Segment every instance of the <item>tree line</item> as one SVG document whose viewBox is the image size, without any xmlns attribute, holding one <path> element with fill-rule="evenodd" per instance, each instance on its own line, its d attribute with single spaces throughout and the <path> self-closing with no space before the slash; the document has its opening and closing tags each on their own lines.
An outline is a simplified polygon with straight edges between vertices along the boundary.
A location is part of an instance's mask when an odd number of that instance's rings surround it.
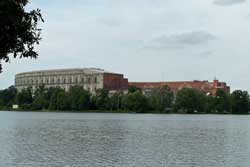
<svg viewBox="0 0 250 167">
<path fill-rule="evenodd" d="M 222 90 L 218 90 L 215 96 L 209 96 L 198 90 L 190 88 L 184 88 L 179 90 L 175 95 L 168 86 L 154 89 L 145 94 L 139 88 L 133 87 L 129 87 L 128 93 L 124 94 L 123 92 L 110 93 L 107 89 L 98 89 L 94 95 L 84 89 L 80 86 L 73 86 L 67 92 L 60 88 L 46 88 L 41 86 L 33 93 L 31 87 L 18 92 L 15 87 L 12 86 L 7 89 L 0 91 L 0 110 L 11 110 L 13 104 L 19 104 L 19 110 L 30 111 L 73 111 L 77 112 L 82 111 L 97 111 L 120 112 L 154 113 L 187 113 L 191 114 L 198 113 L 225 114 L 248 114 L 250 109 L 250 104 L 249 95 L 247 91 L 236 90 L 230 94 Z"/>
</svg>

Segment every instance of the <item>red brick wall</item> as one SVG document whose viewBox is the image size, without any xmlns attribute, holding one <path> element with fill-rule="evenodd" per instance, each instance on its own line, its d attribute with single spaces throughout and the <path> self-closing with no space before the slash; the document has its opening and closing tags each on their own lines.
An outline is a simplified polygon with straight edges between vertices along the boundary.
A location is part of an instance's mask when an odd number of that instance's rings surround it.
<svg viewBox="0 0 250 167">
<path fill-rule="evenodd" d="M 123 90 L 127 90 L 128 88 L 128 79 L 126 78 L 125 77 L 122 81 L 122 88 Z"/>
<path fill-rule="evenodd" d="M 128 88 L 128 79 L 124 78 L 122 74 L 116 74 L 108 73 L 104 73 L 104 79 L 103 77 L 104 81 L 103 79 L 104 88 L 110 90 L 127 90 Z"/>
<path fill-rule="evenodd" d="M 226 83 L 221 82 L 217 81 L 211 82 L 213 83 L 206 81 L 181 81 L 177 82 L 131 82 L 130 81 L 129 86 L 133 86 L 143 89 L 141 90 L 147 89 L 158 88 L 165 85 L 169 86 L 172 91 L 176 93 L 179 90 L 183 88 L 193 88 L 201 91 L 205 93 L 211 93 L 212 95 L 216 95 L 215 94 L 218 89 L 221 89 L 229 93 L 230 91 L 230 87 L 226 85 Z"/>
</svg>

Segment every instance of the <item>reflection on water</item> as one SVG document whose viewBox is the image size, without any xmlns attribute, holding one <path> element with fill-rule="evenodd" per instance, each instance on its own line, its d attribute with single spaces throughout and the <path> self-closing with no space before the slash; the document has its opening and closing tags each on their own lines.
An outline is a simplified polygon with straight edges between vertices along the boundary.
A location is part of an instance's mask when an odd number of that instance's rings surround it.
<svg viewBox="0 0 250 167">
<path fill-rule="evenodd" d="M 93 167 L 97 166 L 110 167 L 190 167 L 196 166 L 213 167 L 249 167 L 250 161 L 250 116 L 205 115 L 151 115 L 121 114 L 84 114 L 62 113 L 28 113 L 0 112 L 0 167 L 60 167 L 64 166 L 73 167 Z"/>
</svg>

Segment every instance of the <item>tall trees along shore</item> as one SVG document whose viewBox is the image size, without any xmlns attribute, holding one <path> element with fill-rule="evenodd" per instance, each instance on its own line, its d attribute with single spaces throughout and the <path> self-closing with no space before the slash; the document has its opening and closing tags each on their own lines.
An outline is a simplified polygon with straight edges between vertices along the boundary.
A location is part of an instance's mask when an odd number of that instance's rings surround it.
<svg viewBox="0 0 250 167">
<path fill-rule="evenodd" d="M 130 87 L 127 94 L 123 94 L 122 92 L 118 92 L 110 94 L 108 90 L 103 89 L 97 90 L 96 94 L 91 94 L 79 86 L 74 86 L 67 92 L 59 88 L 46 88 L 42 85 L 33 93 L 30 88 L 18 92 L 13 85 L 7 89 L 0 91 L 0 110 L 12 110 L 12 106 L 16 104 L 20 107 L 16 110 L 23 111 L 61 111 L 84 112 L 96 112 L 94 111 L 102 112 L 141 113 L 186 113 L 193 114 L 197 113 L 218 114 L 249 114 L 250 104 L 249 95 L 247 91 L 236 90 L 230 94 L 220 90 L 217 92 L 216 96 L 209 96 L 197 90 L 189 88 L 184 88 L 175 95 L 167 86 L 155 89 L 149 95 L 145 96 L 139 88 L 134 87 Z"/>
</svg>

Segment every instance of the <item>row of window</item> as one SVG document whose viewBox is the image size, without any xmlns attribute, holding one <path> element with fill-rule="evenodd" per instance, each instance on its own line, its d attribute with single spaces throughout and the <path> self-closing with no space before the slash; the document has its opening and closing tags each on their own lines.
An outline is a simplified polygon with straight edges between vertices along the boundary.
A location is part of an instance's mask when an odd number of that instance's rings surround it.
<svg viewBox="0 0 250 167">
<path fill-rule="evenodd" d="M 97 77 L 89 78 L 91 77 L 85 78 L 56 78 L 57 77 L 53 78 L 38 79 L 16 80 L 16 85 L 20 85 L 31 84 L 29 85 L 38 84 L 70 84 L 87 83 L 96 83 L 98 82 Z"/>
<path fill-rule="evenodd" d="M 86 90 L 92 92 L 96 92 L 97 91 L 97 87 L 95 86 L 82 86 L 84 90 Z M 71 87 L 72 86 L 67 87 L 69 86 L 64 87 L 66 86 L 60 86 L 60 88 L 66 91 L 68 91 Z M 37 86 L 32 86 L 29 88 L 32 88 L 32 91 L 36 91 L 34 90 L 37 89 Z M 25 86 L 21 88 L 20 89 L 20 90 L 28 88 L 30 86 Z"/>
</svg>

